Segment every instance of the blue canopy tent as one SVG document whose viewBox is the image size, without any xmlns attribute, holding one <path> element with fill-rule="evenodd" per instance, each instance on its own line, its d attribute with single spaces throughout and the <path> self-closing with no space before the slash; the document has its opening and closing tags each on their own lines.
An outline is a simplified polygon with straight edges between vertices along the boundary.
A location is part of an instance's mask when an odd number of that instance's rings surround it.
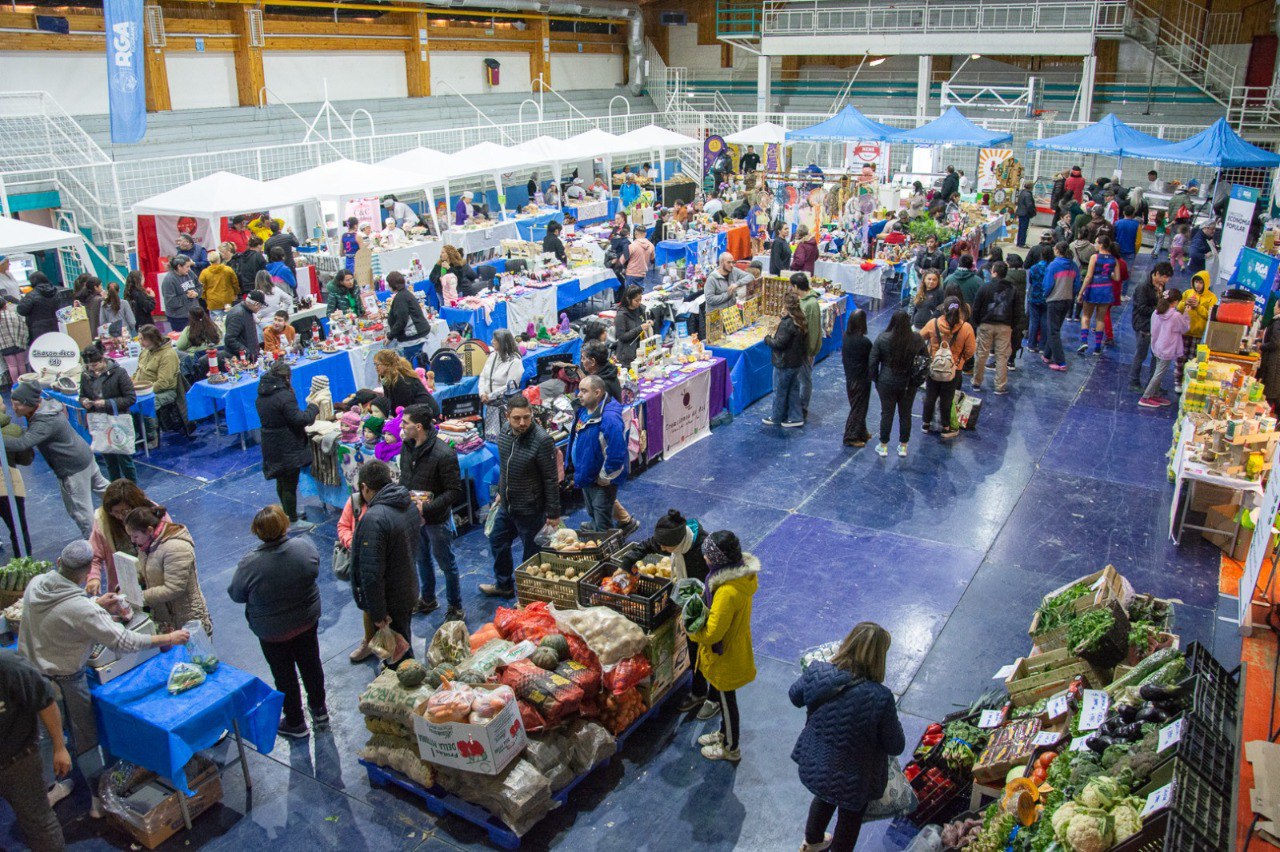
<svg viewBox="0 0 1280 852">
<path fill-rule="evenodd" d="M 950 145 L 970 147 L 989 147 L 1012 141 L 1012 134 L 986 130 L 969 120 L 956 107 L 951 107 L 940 117 L 913 130 L 896 131 L 887 141 L 909 143 L 919 145 Z"/>
<path fill-rule="evenodd" d="M 893 139 L 899 131 L 889 126 L 869 119 L 852 105 L 848 104 L 831 118 L 810 127 L 786 132 L 787 142 L 803 141 L 818 142 L 886 141 Z"/>
<path fill-rule="evenodd" d="M 1171 143 L 1132 128 L 1113 114 L 1108 114 L 1099 121 L 1080 129 L 1049 138 L 1033 140 L 1027 143 L 1028 148 L 1102 155 L 1119 159 L 1129 156 L 1135 156 L 1137 149 L 1167 146 Z"/>
<path fill-rule="evenodd" d="M 1212 166 L 1220 170 L 1224 168 L 1268 168 L 1280 166 L 1280 155 L 1255 146 L 1242 139 L 1227 123 L 1225 119 L 1221 118 L 1200 133 L 1183 141 L 1136 148 L 1125 152 L 1129 155 L 1168 162 Z"/>
</svg>

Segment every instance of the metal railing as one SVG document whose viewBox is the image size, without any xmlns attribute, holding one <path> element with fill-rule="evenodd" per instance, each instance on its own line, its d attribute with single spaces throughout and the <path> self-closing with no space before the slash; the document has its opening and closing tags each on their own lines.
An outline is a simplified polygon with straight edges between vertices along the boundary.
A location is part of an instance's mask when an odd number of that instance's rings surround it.
<svg viewBox="0 0 1280 852">
<path fill-rule="evenodd" d="M 957 2 L 953 0 L 913 0 L 888 6 L 878 0 L 765 0 L 762 27 L 763 36 L 825 36 L 838 35 L 960 33 L 971 36 L 975 33 L 1089 33 L 1102 36 L 1123 35 L 1128 0 L 1091 0 L 1087 2 Z"/>
<path fill-rule="evenodd" d="M 718 38 L 752 39 L 760 37 L 762 13 L 762 3 L 750 0 L 716 0 L 716 33 Z"/>
<path fill-rule="evenodd" d="M 1232 89 L 1227 105 L 1227 120 L 1230 125 L 1238 130 L 1275 130 L 1280 124 L 1280 85 L 1274 84 L 1269 87 L 1257 87 L 1237 86 Z"/>
<path fill-rule="evenodd" d="M 1213 38 L 1235 39 L 1236 35 L 1223 27 L 1220 14 L 1211 16 L 1203 9 L 1185 0 L 1170 2 L 1163 0 L 1129 0 L 1130 10 L 1124 33 L 1146 47 L 1174 70 L 1226 106 L 1239 75 L 1238 67 L 1210 47 Z"/>
</svg>

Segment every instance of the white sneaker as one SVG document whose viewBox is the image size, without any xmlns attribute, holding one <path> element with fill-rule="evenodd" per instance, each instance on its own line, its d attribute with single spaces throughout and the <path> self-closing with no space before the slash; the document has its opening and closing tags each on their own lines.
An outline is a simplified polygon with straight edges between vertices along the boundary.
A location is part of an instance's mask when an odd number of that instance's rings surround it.
<svg viewBox="0 0 1280 852">
<path fill-rule="evenodd" d="M 52 807 L 65 798 L 70 795 L 73 790 L 74 785 L 71 779 L 57 781 L 47 789 L 47 794 L 48 804 Z"/>
<path fill-rule="evenodd" d="M 824 840 L 818 843 L 812 844 L 805 842 L 800 848 L 800 852 L 825 852 L 830 846 L 833 839 L 832 835 L 828 833 L 824 835 Z"/>
<path fill-rule="evenodd" d="M 888 448 L 886 444 L 878 444 L 875 449 L 876 454 L 882 458 L 887 457 L 888 453 Z"/>
<path fill-rule="evenodd" d="M 723 743 L 723 733 L 719 731 L 714 732 L 703 735 L 697 738 L 697 744 L 701 747 L 709 746 Z"/>
<path fill-rule="evenodd" d="M 703 757 L 709 760 L 724 760 L 735 763 L 741 760 L 740 750 L 729 750 L 725 748 L 723 743 L 716 743 L 702 748 L 701 753 Z"/>
<path fill-rule="evenodd" d="M 705 701 L 695 717 L 699 720 L 705 721 L 713 718 L 722 711 L 719 702 Z"/>
<path fill-rule="evenodd" d="M 904 443 L 899 443 L 897 450 L 897 455 L 900 457 L 906 457 L 908 453 L 908 445 Z"/>
</svg>

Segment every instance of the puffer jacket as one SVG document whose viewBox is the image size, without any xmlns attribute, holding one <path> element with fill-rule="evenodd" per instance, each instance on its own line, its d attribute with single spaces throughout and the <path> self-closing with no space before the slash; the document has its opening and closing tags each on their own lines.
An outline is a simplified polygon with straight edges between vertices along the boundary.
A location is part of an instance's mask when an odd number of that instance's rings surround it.
<svg viewBox="0 0 1280 852">
<path fill-rule="evenodd" d="M 162 523 L 155 540 L 139 553 L 138 573 L 143 587 L 143 601 L 155 621 L 165 632 L 181 628 L 192 620 L 200 621 L 208 634 L 212 636 L 212 622 L 197 577 L 194 543 L 186 527 L 180 524 Z"/>
<path fill-rule="evenodd" d="M 391 298 L 387 314 L 388 326 L 387 339 L 398 342 L 406 342 L 426 337 L 429 332 L 430 326 L 425 317 L 421 304 L 414 293 L 407 288 L 395 293 Z"/>
<path fill-rule="evenodd" d="M 325 288 L 325 299 L 327 307 L 327 314 L 331 315 L 338 310 L 347 313 L 354 313 L 359 316 L 363 316 L 364 310 L 359 289 L 355 287 L 351 288 L 341 287 L 336 282 L 332 282 Z"/>
<path fill-rule="evenodd" d="M 628 366 L 635 359 L 639 341 L 643 332 L 643 324 L 646 320 L 646 310 L 642 307 L 636 311 L 626 308 L 618 311 L 615 320 L 614 330 L 617 343 L 617 361 L 624 366 Z"/>
<path fill-rule="evenodd" d="M 688 634 L 690 639 L 698 644 L 698 668 L 710 685 L 721 691 L 736 690 L 753 681 L 756 675 L 752 642 L 751 621 L 753 597 L 759 586 L 760 563 L 752 554 L 744 553 L 744 564 L 736 568 L 721 569 L 709 578 L 707 586 L 713 598 L 703 630 Z"/>
<path fill-rule="evenodd" d="M 772 365 L 776 368 L 785 369 L 795 369 L 803 365 L 808 348 L 808 338 L 806 333 L 801 331 L 790 316 L 784 316 L 772 335 L 767 335 L 764 341 L 771 350 Z"/>
<path fill-rule="evenodd" d="M 86 369 L 82 374 L 80 385 L 80 397 L 95 401 L 104 401 L 108 404 L 105 413 L 114 414 L 126 413 L 136 401 L 136 393 L 133 383 L 126 370 L 111 359 L 107 359 L 108 369 L 100 375 L 95 375 Z"/>
<path fill-rule="evenodd" d="M 424 521 L 429 524 L 442 524 L 447 522 L 453 506 L 464 495 L 457 454 L 446 442 L 429 433 L 426 440 L 420 444 L 404 443 L 400 455 L 400 484 L 412 491 L 423 491 L 431 493 L 431 498 L 422 503 L 421 514 Z"/>
<path fill-rule="evenodd" d="M 305 409 L 299 408 L 293 386 L 281 377 L 269 372 L 260 379 L 256 407 L 262 430 L 263 475 L 267 480 L 275 479 L 285 473 L 310 466 L 312 459 L 310 443 L 304 428 L 314 423 L 319 413 L 318 406 L 309 403 Z"/>
<path fill-rule="evenodd" d="M 319 555 L 315 545 L 306 537 L 289 538 L 283 537 L 274 541 L 261 543 L 241 559 L 227 590 L 231 599 L 246 606 L 246 618 L 250 628 L 259 639 L 270 642 L 316 625 L 321 615 L 321 600 L 317 584 Z"/>
<path fill-rule="evenodd" d="M 497 438 L 500 476 L 498 491 L 503 504 L 509 513 L 526 517 L 560 518 L 559 478 L 554 440 L 536 421 L 523 435 L 516 435 L 509 425 L 503 427 Z"/>
<path fill-rule="evenodd" d="M 407 615 L 411 612 L 420 591 L 415 566 L 415 553 L 419 536 L 420 518 L 412 503 L 408 488 L 393 484 L 384 487 L 369 503 L 356 525 L 351 548 L 351 577 L 353 597 L 357 605 L 375 623 L 386 618 L 392 610 Z"/>
<path fill-rule="evenodd" d="M 626 433 L 623 423 L 621 404 L 608 397 L 594 414 L 583 407 L 575 419 L 570 439 L 569 454 L 573 461 L 575 486 L 581 488 L 598 484 L 599 479 L 604 478 L 614 485 L 620 485 L 626 480 L 629 469 L 629 454 Z"/>
<path fill-rule="evenodd" d="M 937 316 L 945 295 L 944 287 L 940 284 L 932 290 L 926 290 L 921 302 L 913 302 L 912 326 L 917 329 L 922 328 Z"/>
<path fill-rule="evenodd" d="M 57 310 L 63 305 L 63 295 L 53 283 L 43 276 L 35 281 L 32 290 L 23 297 L 16 307 L 16 312 L 26 318 L 30 341 L 34 342 L 41 334 L 58 331 Z"/>
<path fill-rule="evenodd" d="M 223 341 L 223 348 L 230 357 L 236 357 L 242 352 L 246 354 L 249 361 L 256 361 L 261 351 L 261 342 L 255 314 L 249 310 L 247 302 L 240 302 L 227 313 Z"/>
<path fill-rule="evenodd" d="M 860 811 L 884 794 L 888 779 L 887 768 L 888 757 L 902 754 L 905 748 L 905 739 L 892 692 L 882 684 L 859 677 L 826 662 L 814 662 L 788 690 L 792 705 L 808 709 L 808 718 L 791 755 L 799 767 L 800 780 L 807 790 L 821 800 L 852 811 Z"/>
</svg>

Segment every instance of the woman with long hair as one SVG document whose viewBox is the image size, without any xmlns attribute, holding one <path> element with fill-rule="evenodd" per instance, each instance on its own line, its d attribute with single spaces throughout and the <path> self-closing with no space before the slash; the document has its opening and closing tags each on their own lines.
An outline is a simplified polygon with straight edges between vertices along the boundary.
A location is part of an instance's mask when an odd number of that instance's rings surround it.
<svg viewBox="0 0 1280 852">
<path fill-rule="evenodd" d="M 216 323 L 210 318 L 208 312 L 204 308 L 197 306 L 192 306 L 189 315 L 189 322 L 180 335 L 175 345 L 180 352 L 199 352 L 205 349 L 218 346 L 221 342 L 222 334 Z"/>
<path fill-rule="evenodd" d="M 502 402 L 508 389 L 519 389 L 523 383 L 524 365 L 513 335 L 506 328 L 495 331 L 493 338 L 493 348 L 480 374 L 478 392 L 484 405 L 485 431 L 486 439 L 495 440 L 504 419 Z"/>
<path fill-rule="evenodd" d="M 374 357 L 374 366 L 390 408 L 386 415 L 392 416 L 397 408 L 420 404 L 429 405 L 438 417 L 439 407 L 408 360 L 398 354 L 394 349 L 384 349 L 377 352 Z"/>
<path fill-rule="evenodd" d="M 786 428 L 797 428 L 805 425 L 800 396 L 799 373 L 808 352 L 808 326 L 798 295 L 793 289 L 785 294 L 783 315 L 774 333 L 766 337 L 764 341 L 771 350 L 774 379 L 774 396 L 771 416 L 763 418 L 764 425 L 780 425 Z"/>
<path fill-rule="evenodd" d="M 829 662 L 814 661 L 788 690 L 791 704 L 807 709 L 806 722 L 790 757 L 798 764 L 800 781 L 814 797 L 810 807 L 801 852 L 851 852 L 856 846 L 867 805 L 883 796 L 888 783 L 888 760 L 904 752 L 906 743 L 892 691 L 883 684 L 891 636 L 881 625 L 864 621 L 853 628 Z M 834 834 L 825 833 L 833 814 L 837 819 Z"/>
<path fill-rule="evenodd" d="M 101 507 L 95 512 L 92 532 L 89 539 L 93 556 L 85 592 L 94 597 L 104 591 L 109 592 L 116 591 L 119 584 L 114 555 L 119 552 L 136 557 L 137 553 L 123 524 L 132 510 L 156 505 L 137 484 L 127 479 L 118 479 L 111 482 L 104 491 Z M 170 522 L 170 518 L 166 515 L 163 520 Z"/>
<path fill-rule="evenodd" d="M 149 323 L 156 305 L 154 297 L 145 287 L 142 273 L 137 270 L 131 270 L 127 275 L 122 296 L 130 305 L 136 322 L 140 324 Z"/>
<path fill-rule="evenodd" d="M 912 374 L 916 357 L 923 354 L 925 346 L 922 338 L 912 331 L 909 316 L 904 310 L 896 310 L 893 315 L 886 330 L 878 336 L 872 348 L 869 365 L 869 376 L 876 384 L 881 404 L 879 443 L 875 452 L 882 457 L 887 456 L 895 409 L 898 413 L 899 435 L 898 456 L 906 457 L 910 437 L 911 415 L 917 385 Z"/>
<path fill-rule="evenodd" d="M 192 620 L 200 621 L 208 635 L 212 637 L 212 624 L 197 576 L 194 543 L 186 527 L 168 520 L 168 513 L 163 505 L 134 508 L 126 517 L 125 526 L 131 542 L 138 550 L 138 572 L 143 592 L 143 600 L 160 629 L 167 632 L 179 629 Z"/>
<path fill-rule="evenodd" d="M 642 338 L 652 333 L 653 325 L 643 306 L 643 285 L 631 284 L 624 288 L 620 308 L 616 313 L 614 327 L 617 346 L 616 351 L 617 361 L 625 370 L 635 359 L 639 343 Z"/>
<path fill-rule="evenodd" d="M 482 289 L 476 285 L 480 277 L 473 267 L 469 265 L 460 250 L 452 245 L 447 244 L 442 247 L 439 259 L 429 274 L 429 278 L 437 294 L 438 304 L 443 304 L 443 289 L 442 280 L 444 275 L 451 273 L 455 276 L 458 288 L 459 296 L 471 295 Z"/>
<path fill-rule="evenodd" d="M 849 316 L 843 336 L 841 353 L 845 375 L 846 390 L 850 408 L 844 431 L 844 445 L 852 447 L 863 447 L 871 437 L 866 425 L 866 421 L 871 385 L 869 377 L 869 361 L 872 344 L 867 335 L 867 319 L 865 310 L 856 309 Z"/>
<path fill-rule="evenodd" d="M 157 408 L 175 404 L 182 420 L 186 424 L 186 410 L 185 389 L 179 355 L 167 336 L 162 335 L 155 325 L 144 325 L 138 331 L 139 340 L 142 350 L 133 379 L 135 385 L 149 384 L 154 394 Z M 143 417 L 149 443 L 155 439 L 158 429 L 157 418 Z M 194 427 L 188 423 L 187 428 L 190 432 Z"/>
<path fill-rule="evenodd" d="M 1105 316 L 1113 300 L 1113 282 L 1119 281 L 1120 272 L 1113 243 L 1110 237 L 1104 235 L 1098 237 L 1095 243 L 1096 253 L 1089 257 L 1087 270 L 1083 278 L 1084 284 L 1077 299 L 1082 306 L 1082 316 L 1080 326 L 1080 345 L 1076 351 L 1082 355 L 1089 350 L 1089 328 L 1093 326 L 1094 354 L 1101 353 L 1105 332 Z"/>
<path fill-rule="evenodd" d="M 929 269 L 921 273 L 916 293 L 912 300 L 913 309 L 912 316 L 912 327 L 917 330 L 921 329 L 931 320 L 937 316 L 943 301 L 944 293 L 941 274 L 938 270 Z"/>
<path fill-rule="evenodd" d="M 928 323 L 921 332 L 930 358 L 930 373 L 926 378 L 922 417 L 923 421 L 922 430 L 939 432 L 943 438 L 951 438 L 957 435 L 951 424 L 951 410 L 955 392 L 959 389 L 963 375 L 963 365 L 975 355 L 976 339 L 972 326 L 965 320 L 960 299 L 949 299 L 944 303 L 943 314 Z M 950 379 L 934 376 L 934 356 L 942 345 L 947 346 L 951 353 L 954 372 Z M 940 419 L 935 421 L 934 416 L 935 408 Z"/>
<path fill-rule="evenodd" d="M 99 317 L 102 324 L 109 327 L 119 324 L 120 336 L 133 337 L 136 333 L 136 319 L 131 306 L 128 302 L 121 298 L 120 291 L 120 284 L 114 281 L 109 283 L 106 295 L 101 305 Z"/>
<path fill-rule="evenodd" d="M 102 285 L 100 279 L 85 272 L 76 279 L 73 298 L 85 308 L 91 335 L 96 338 L 100 323 L 100 316 L 103 299 Z"/>
<path fill-rule="evenodd" d="M 260 336 L 271 323 L 276 311 L 283 310 L 292 315 L 293 309 L 293 298 L 284 285 L 278 284 L 270 273 L 263 269 L 256 273 L 254 284 L 254 289 L 261 291 L 265 298 L 261 308 L 254 317 Z"/>
</svg>

